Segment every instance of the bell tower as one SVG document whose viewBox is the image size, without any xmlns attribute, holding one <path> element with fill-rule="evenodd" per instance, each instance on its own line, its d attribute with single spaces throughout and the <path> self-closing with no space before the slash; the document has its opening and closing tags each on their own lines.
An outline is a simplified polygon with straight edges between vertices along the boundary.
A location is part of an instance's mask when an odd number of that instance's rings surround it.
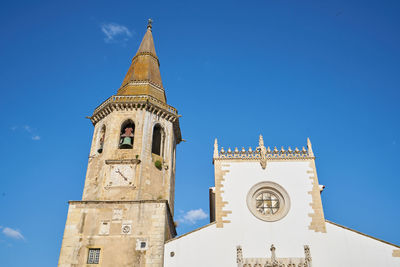
<svg viewBox="0 0 400 267">
<path fill-rule="evenodd" d="M 149 20 L 147 30 L 118 92 L 99 105 L 94 111 L 90 119 L 94 126 L 94 130 L 82 201 L 70 201 L 68 214 L 58 266 L 86 266 L 91 263 L 95 266 L 163 266 L 163 258 L 164 242 L 176 235 L 173 219 L 175 176 L 175 157 L 176 145 L 182 140 L 179 125 L 179 116 L 177 110 L 166 103 L 166 97 L 160 74 L 159 62 L 154 45 L 151 20 Z"/>
</svg>

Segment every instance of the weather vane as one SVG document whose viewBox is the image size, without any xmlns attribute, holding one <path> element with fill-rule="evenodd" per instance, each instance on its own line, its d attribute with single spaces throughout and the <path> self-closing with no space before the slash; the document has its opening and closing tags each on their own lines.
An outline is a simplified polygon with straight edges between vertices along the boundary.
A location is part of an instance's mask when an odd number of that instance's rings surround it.
<svg viewBox="0 0 400 267">
<path fill-rule="evenodd" d="M 150 18 L 149 20 L 148 18 L 148 23 L 147 27 L 148 29 L 152 29 L 152 24 L 153 20 Z"/>
</svg>

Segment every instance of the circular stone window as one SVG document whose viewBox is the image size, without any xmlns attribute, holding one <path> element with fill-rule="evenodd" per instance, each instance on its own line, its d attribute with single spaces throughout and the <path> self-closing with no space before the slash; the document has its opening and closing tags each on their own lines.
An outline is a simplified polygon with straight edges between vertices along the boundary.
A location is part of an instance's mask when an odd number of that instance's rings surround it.
<svg viewBox="0 0 400 267">
<path fill-rule="evenodd" d="M 279 220 L 283 218 L 288 213 L 290 206 L 290 201 L 289 196 L 284 188 L 277 184 L 273 182 L 262 182 L 253 186 L 250 190 L 247 196 L 247 205 L 252 214 L 259 219 L 270 222 Z"/>
</svg>

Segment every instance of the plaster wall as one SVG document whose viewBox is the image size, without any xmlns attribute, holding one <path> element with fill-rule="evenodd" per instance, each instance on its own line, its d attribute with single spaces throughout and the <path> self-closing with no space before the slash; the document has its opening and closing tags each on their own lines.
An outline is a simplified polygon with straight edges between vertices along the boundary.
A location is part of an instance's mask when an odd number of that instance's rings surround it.
<svg viewBox="0 0 400 267">
<path fill-rule="evenodd" d="M 400 266 L 400 258 L 391 256 L 396 247 L 329 223 L 325 223 L 326 232 L 318 232 L 309 228 L 312 221 L 313 207 L 313 199 L 310 193 L 313 188 L 313 179 L 310 179 L 311 168 L 310 160 L 298 161 L 276 161 L 268 162 L 266 170 L 262 170 L 258 161 L 223 161 L 221 168 L 226 171 L 222 183 L 222 200 L 227 202 L 223 209 L 231 212 L 227 214 L 223 227 L 218 227 L 218 222 L 209 225 L 201 229 L 174 239 L 166 243 L 165 248 L 164 267 L 194 266 L 237 266 L 236 259 L 236 248 L 239 244 L 243 250 L 243 258 L 266 258 L 271 256 L 269 249 L 273 243 L 276 248 L 276 257 L 281 258 L 304 258 L 304 245 L 309 245 L 313 266 Z M 254 216 L 248 209 L 246 200 L 247 194 L 252 186 L 263 181 L 272 181 L 282 186 L 289 193 L 291 207 L 287 215 L 279 221 L 273 222 L 262 221 Z M 170 257 L 173 251 L 174 256 Z"/>
</svg>

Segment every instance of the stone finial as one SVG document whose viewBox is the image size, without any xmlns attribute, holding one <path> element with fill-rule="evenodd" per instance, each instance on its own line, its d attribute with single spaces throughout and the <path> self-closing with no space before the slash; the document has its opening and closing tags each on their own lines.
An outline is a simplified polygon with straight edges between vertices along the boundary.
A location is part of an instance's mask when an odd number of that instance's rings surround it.
<svg viewBox="0 0 400 267">
<path fill-rule="evenodd" d="M 264 146 L 264 142 L 263 137 L 260 133 L 259 140 L 259 147 L 263 147 Z"/>
<path fill-rule="evenodd" d="M 276 256 L 275 251 L 276 249 L 272 243 L 270 250 L 271 252 L 271 261 L 274 262 L 276 261 Z"/>
<path fill-rule="evenodd" d="M 265 149 L 263 137 L 260 133 L 259 140 L 259 145 L 256 150 L 260 153 L 260 163 L 262 168 L 265 169 L 267 164 L 267 155 L 266 157 L 267 152 L 266 147 Z"/>
<path fill-rule="evenodd" d="M 218 157 L 218 145 L 217 138 L 215 138 L 214 146 L 214 150 L 213 157 L 216 158 Z"/>
<path fill-rule="evenodd" d="M 153 21 L 150 17 L 148 20 L 147 30 L 148 29 L 152 30 L 152 25 Z"/>
<path fill-rule="evenodd" d="M 313 154 L 312 146 L 311 142 L 309 138 L 307 138 L 307 145 L 308 153 L 310 157 L 314 157 L 314 152 Z"/>
</svg>

